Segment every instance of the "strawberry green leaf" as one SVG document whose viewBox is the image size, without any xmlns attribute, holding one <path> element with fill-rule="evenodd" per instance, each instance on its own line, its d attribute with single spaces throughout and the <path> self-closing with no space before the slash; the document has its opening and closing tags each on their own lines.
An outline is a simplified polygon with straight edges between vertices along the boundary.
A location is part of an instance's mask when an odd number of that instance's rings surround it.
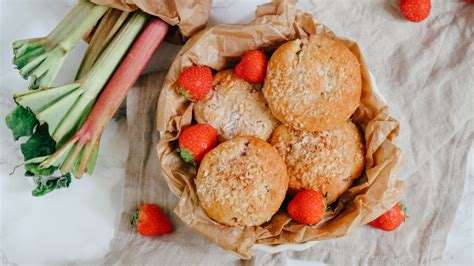
<svg viewBox="0 0 474 266">
<path fill-rule="evenodd" d="M 194 164 L 194 158 L 193 154 L 189 152 L 186 148 L 181 148 L 180 151 L 180 155 L 183 160 L 188 163 Z"/>
<path fill-rule="evenodd" d="M 38 123 L 34 113 L 30 110 L 19 105 L 18 105 L 6 116 L 5 120 L 7 125 L 11 130 L 13 134 L 14 140 L 18 140 L 20 137 L 29 136 L 33 135 L 33 130 Z"/>
<path fill-rule="evenodd" d="M 177 90 L 180 94 L 184 96 L 185 98 L 186 99 L 190 101 L 194 101 L 193 100 L 190 95 L 189 91 L 188 91 L 185 89 L 181 87 L 180 86 Z"/>
<path fill-rule="evenodd" d="M 137 208 L 135 212 L 133 217 L 132 218 L 131 223 L 132 227 L 136 227 L 136 225 L 138 221 L 139 215 L 139 209 Z"/>
<path fill-rule="evenodd" d="M 410 218 L 409 217 L 407 214 L 407 210 L 405 205 L 401 202 L 398 203 L 402 212 L 404 216 L 404 222 L 406 218 Z"/>
<path fill-rule="evenodd" d="M 34 177 L 34 180 L 37 186 L 36 187 L 32 192 L 32 195 L 36 197 L 38 196 L 42 196 L 52 191 L 57 189 L 69 187 L 69 186 L 71 182 L 71 175 L 72 174 L 68 173 L 65 175 L 51 178 L 47 180 L 44 180 L 40 177 Z"/>
<path fill-rule="evenodd" d="M 325 201 L 329 201 L 328 194 L 328 192 L 325 192 L 323 195 L 323 197 Z"/>
</svg>

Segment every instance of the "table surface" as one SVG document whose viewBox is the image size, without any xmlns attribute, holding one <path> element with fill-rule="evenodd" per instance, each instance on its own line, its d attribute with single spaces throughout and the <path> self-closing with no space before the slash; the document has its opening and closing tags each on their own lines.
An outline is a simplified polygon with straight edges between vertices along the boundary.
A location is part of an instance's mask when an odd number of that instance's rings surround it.
<svg viewBox="0 0 474 266">
<path fill-rule="evenodd" d="M 10 263 L 27 264 L 41 264 L 62 263 L 74 261 L 89 261 L 103 257 L 107 252 L 120 214 L 122 189 L 124 180 L 124 168 L 128 147 L 126 119 L 122 119 L 109 124 L 102 138 L 98 162 L 93 176 L 86 176 L 79 180 L 73 180 L 70 188 L 57 191 L 44 197 L 34 198 L 30 193 L 32 188 L 29 180 L 23 176 L 23 171 L 20 167 L 14 174 L 9 174 L 16 165 L 22 161 L 18 143 L 14 142 L 4 123 L 0 123 L 1 136 L 0 141 L 0 261 L 4 264 Z M 11 94 L 26 89 L 27 81 L 22 80 L 11 63 L 11 44 L 13 40 L 42 36 L 48 33 L 60 20 L 76 1 L 7 0 L 0 0 L 0 56 L 0 117 L 4 117 L 14 106 Z M 472 231 L 474 222 L 471 205 L 473 201 L 474 151 L 471 146 L 469 155 L 468 172 L 463 198 L 447 243 L 443 258 L 444 264 L 471 264 L 474 248 Z M 210 24 L 245 22 L 252 18 L 256 4 L 265 1 L 243 1 L 232 4 L 232 8 L 223 1 L 214 1 Z M 73 77 L 81 55 L 85 49 L 85 44 L 81 43 L 72 53 L 61 72 L 57 84 L 65 83 Z M 289 265 L 316 265 L 312 263 L 289 260 Z M 169 60 L 165 62 L 159 62 L 153 65 L 168 64 Z"/>
</svg>

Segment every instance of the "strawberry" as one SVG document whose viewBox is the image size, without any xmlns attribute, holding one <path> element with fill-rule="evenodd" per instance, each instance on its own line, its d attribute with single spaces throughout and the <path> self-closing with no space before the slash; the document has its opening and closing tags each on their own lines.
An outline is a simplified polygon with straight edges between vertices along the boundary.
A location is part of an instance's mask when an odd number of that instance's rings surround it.
<svg viewBox="0 0 474 266">
<path fill-rule="evenodd" d="M 419 22 L 423 20 L 429 16 L 431 9 L 431 0 L 400 0 L 400 10 L 402 15 L 408 20 L 414 22 Z"/>
<path fill-rule="evenodd" d="M 392 231 L 399 227 L 404 221 L 405 219 L 405 210 L 404 206 L 399 203 L 397 203 L 394 207 L 383 214 L 376 219 L 367 224 L 371 225 L 370 226 L 386 231 Z"/>
<path fill-rule="evenodd" d="M 136 210 L 135 214 L 131 222 L 132 226 L 143 236 L 156 236 L 171 233 L 173 229 L 172 230 L 172 225 L 169 220 L 165 214 L 157 205 L 153 204 L 145 204 Z"/>
<path fill-rule="evenodd" d="M 192 66 L 183 70 L 180 74 L 178 80 L 178 92 L 184 96 L 187 100 L 196 101 L 205 98 L 208 93 L 212 87 L 212 72 L 210 68 L 205 66 Z"/>
<path fill-rule="evenodd" d="M 262 83 L 264 79 L 266 74 L 267 62 L 265 54 L 259 50 L 251 50 L 246 53 L 241 59 L 237 66 L 235 68 L 235 76 L 248 82 L 253 83 Z"/>
<path fill-rule="evenodd" d="M 324 214 L 325 210 L 324 198 L 321 192 L 312 190 L 304 190 L 297 193 L 295 197 L 291 200 L 287 207 L 287 209 L 291 217 L 299 223 L 311 225 L 316 224 L 321 220 Z"/>
<path fill-rule="evenodd" d="M 180 155 L 183 159 L 185 161 L 189 163 L 200 163 L 205 154 L 215 147 L 217 143 L 217 130 L 210 125 L 206 124 L 196 124 L 187 128 L 182 131 L 179 137 L 179 141 Z"/>
</svg>

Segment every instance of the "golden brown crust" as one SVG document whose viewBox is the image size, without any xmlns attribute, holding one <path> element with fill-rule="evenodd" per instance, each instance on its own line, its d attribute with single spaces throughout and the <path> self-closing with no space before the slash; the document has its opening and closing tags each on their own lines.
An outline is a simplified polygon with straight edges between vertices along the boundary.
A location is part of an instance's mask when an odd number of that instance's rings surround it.
<svg viewBox="0 0 474 266">
<path fill-rule="evenodd" d="M 280 46 L 274 53 L 269 61 L 263 91 L 265 97 L 274 116 L 282 122 L 296 129 L 307 131 L 316 131 L 332 129 L 348 120 L 360 103 L 361 91 L 361 75 L 360 64 L 355 56 L 341 41 L 318 35 L 312 35 L 307 39 L 299 39 L 288 42 Z"/>
<path fill-rule="evenodd" d="M 273 117 L 259 86 L 244 81 L 234 76 L 232 70 L 226 70 L 217 73 L 213 78 L 213 88 L 206 98 L 196 103 L 194 107 L 194 115 L 198 123 L 205 124 L 210 124 L 217 129 L 219 140 L 224 141 L 231 139 L 237 136 L 254 136 L 262 139 L 267 140 L 279 122 Z"/>
<path fill-rule="evenodd" d="M 330 204 L 336 200 L 343 192 L 349 188 L 353 180 L 358 178 L 362 174 L 364 167 L 364 157 L 365 153 L 364 149 L 363 140 L 357 127 L 352 122 L 348 121 L 340 126 L 330 131 L 321 131 L 311 132 L 299 131 L 283 125 L 279 126 L 274 132 L 270 140 L 270 142 L 278 151 L 284 159 L 286 163 L 289 179 L 289 190 L 294 191 L 298 191 L 304 189 L 309 189 L 320 190 L 326 197 L 326 203 Z"/>
<path fill-rule="evenodd" d="M 253 137 L 237 137 L 219 145 L 207 154 L 202 161 L 195 181 L 197 194 L 203 208 L 212 219 L 223 224 L 233 226 L 256 226 L 268 221 L 279 208 L 284 199 L 288 185 L 288 178 L 284 161 L 273 147 L 263 140 Z"/>
</svg>

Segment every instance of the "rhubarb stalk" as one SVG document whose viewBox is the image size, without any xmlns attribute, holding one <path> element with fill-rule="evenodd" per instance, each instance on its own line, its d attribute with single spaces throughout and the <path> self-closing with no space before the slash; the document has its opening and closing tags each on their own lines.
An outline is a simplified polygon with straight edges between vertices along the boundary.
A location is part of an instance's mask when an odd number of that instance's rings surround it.
<svg viewBox="0 0 474 266">
<path fill-rule="evenodd" d="M 76 76 L 76 80 L 84 76 L 92 67 L 100 55 L 110 42 L 126 20 L 130 13 L 121 11 L 117 9 L 110 9 L 102 18 L 90 41 L 79 68 Z"/>
<path fill-rule="evenodd" d="M 97 61 L 88 73 L 81 79 L 72 83 L 56 87 L 45 89 L 40 89 L 14 95 L 15 101 L 20 105 L 32 111 L 41 124 L 47 123 L 50 136 L 56 141 L 57 146 L 61 146 L 67 138 L 71 136 L 88 114 L 91 106 L 94 104 L 97 96 L 103 88 L 112 74 L 135 39 L 141 31 L 149 16 L 139 11 L 134 13 L 118 33 L 100 56 Z"/>
<path fill-rule="evenodd" d="M 69 51 L 75 47 L 85 33 L 96 24 L 108 9 L 107 7 L 93 4 L 88 1 L 80 1 L 48 36 L 42 38 L 26 39 L 13 42 L 14 57 L 13 62 L 19 70 L 20 74 L 25 78 L 31 77 L 29 89 L 45 88 L 50 86 L 54 80 L 66 58 Z"/>
<path fill-rule="evenodd" d="M 149 21 L 149 22 L 132 47 L 104 89 L 84 123 L 76 133 L 57 151 L 41 164 L 41 167 L 46 168 L 52 165 L 61 164 L 61 172 L 64 174 L 73 170 L 73 175 L 79 179 L 87 169 L 88 173 L 93 166 L 101 135 L 106 125 L 118 108 L 139 76 L 154 52 L 159 46 L 166 34 L 168 29 L 168 25 L 156 17 Z"/>
</svg>

